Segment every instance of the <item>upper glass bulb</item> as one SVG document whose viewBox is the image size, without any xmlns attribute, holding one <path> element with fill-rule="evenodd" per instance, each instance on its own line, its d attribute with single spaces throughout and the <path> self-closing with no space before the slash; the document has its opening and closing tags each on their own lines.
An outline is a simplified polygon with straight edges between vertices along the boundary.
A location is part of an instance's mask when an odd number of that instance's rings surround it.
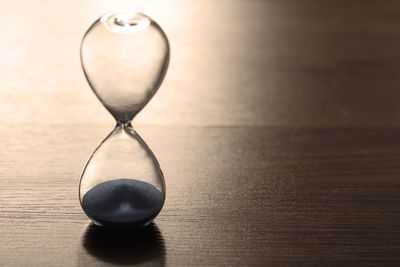
<svg viewBox="0 0 400 267">
<path fill-rule="evenodd" d="M 83 70 L 92 89 L 102 103 L 118 122 L 124 124 L 132 120 L 135 115 L 146 105 L 159 88 L 167 69 L 169 61 L 169 44 L 165 34 L 157 23 L 147 16 L 138 12 L 123 11 L 107 14 L 96 21 L 87 31 L 82 41 L 81 48 L 81 59 Z"/>
</svg>

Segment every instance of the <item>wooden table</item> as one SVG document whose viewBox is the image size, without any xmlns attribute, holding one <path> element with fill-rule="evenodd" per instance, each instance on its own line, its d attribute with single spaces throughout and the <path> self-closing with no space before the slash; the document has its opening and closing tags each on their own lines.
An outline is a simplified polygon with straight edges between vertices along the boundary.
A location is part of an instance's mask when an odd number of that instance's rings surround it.
<svg viewBox="0 0 400 267">
<path fill-rule="evenodd" d="M 396 1 L 321 1 L 317 0 L 257 1 L 131 1 L 38 1 L 6 1 L 0 10 L 0 114 L 0 235 L 0 266 L 99 266 L 115 264 L 138 264 L 158 266 L 297 266 L 301 265 L 384 266 L 400 266 L 400 3 Z M 80 173 L 89 155 L 113 127 L 114 121 L 96 99 L 84 79 L 79 62 L 79 44 L 85 30 L 100 15 L 109 11 L 127 7 L 138 9 L 153 17 L 162 25 L 170 39 L 172 52 L 170 68 L 159 92 L 134 121 L 135 127 L 158 157 L 166 178 L 167 196 L 164 208 L 151 226 L 138 234 L 118 234 L 105 232 L 93 226 L 80 208 L 77 193 Z"/>
</svg>

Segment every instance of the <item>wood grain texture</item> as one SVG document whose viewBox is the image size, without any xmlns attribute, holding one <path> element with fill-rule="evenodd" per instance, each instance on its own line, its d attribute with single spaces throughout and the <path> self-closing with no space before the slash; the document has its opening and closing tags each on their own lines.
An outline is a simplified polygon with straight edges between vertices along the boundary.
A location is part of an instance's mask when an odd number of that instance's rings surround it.
<svg viewBox="0 0 400 267">
<path fill-rule="evenodd" d="M 157 229 L 150 236 L 149 255 L 145 264 L 164 265 L 266 265 L 333 264 L 354 265 L 399 263 L 400 226 L 399 203 L 400 182 L 398 178 L 400 154 L 399 128 L 372 129 L 368 128 L 330 128 L 228 127 L 184 127 L 172 129 L 168 127 L 142 127 L 141 132 L 160 160 L 167 182 L 167 202 L 162 212 L 155 221 Z M 44 127 L 34 132 L 22 131 L 13 134 L 20 142 L 1 170 L 1 260 L 4 265 L 81 265 L 117 263 L 136 263 L 143 255 L 120 245 L 126 243 L 128 248 L 137 248 L 132 237 L 132 242 L 94 232 L 78 204 L 77 185 L 80 168 L 88 153 L 97 143 L 92 137 L 104 127 L 75 127 L 87 135 L 71 134 L 69 127 L 61 126 L 56 128 Z M 31 140 L 35 140 L 35 154 L 27 161 L 28 156 L 32 151 Z M 111 244 L 118 244 L 123 253 L 118 253 Z M 2 150 L 2 154 L 10 149 L 11 145 Z"/>
<path fill-rule="evenodd" d="M 73 1 L 9 1 L 0 8 L 1 41 L 0 46 L 0 138 L 2 146 L 0 150 L 0 266 L 102 266 L 115 265 L 174 266 L 400 266 L 400 87 L 400 5 L 398 1 L 319 1 L 315 0 L 257 1 Z M 79 42 L 86 29 L 100 14 L 123 7 L 138 9 L 152 16 L 162 25 L 170 39 L 172 52 L 170 69 L 160 91 L 135 120 L 135 127 L 157 156 L 166 178 L 167 196 L 165 206 L 153 225 L 144 232 L 118 234 L 101 231 L 93 226 L 79 207 L 78 182 L 81 170 L 91 153 L 112 128 L 114 122 L 90 91 L 79 66 Z"/>
</svg>

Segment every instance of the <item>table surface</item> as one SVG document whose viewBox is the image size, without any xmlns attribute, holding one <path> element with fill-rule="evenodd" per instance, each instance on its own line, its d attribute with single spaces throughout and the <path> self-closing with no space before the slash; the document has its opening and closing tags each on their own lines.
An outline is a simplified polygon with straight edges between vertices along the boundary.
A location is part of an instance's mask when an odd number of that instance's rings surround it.
<svg viewBox="0 0 400 267">
<path fill-rule="evenodd" d="M 287 266 L 312 265 L 375 266 L 400 265 L 400 1 L 345 1 L 293 0 L 245 1 L 233 0 L 211 1 L 9 1 L 0 8 L 0 74 L 0 138 L 2 145 L 0 152 L 0 266 L 97 266 L 117 264 L 161 266 Z M 114 121 L 92 93 L 85 80 L 79 63 L 79 45 L 84 32 L 101 14 L 120 8 L 135 8 L 155 18 L 169 36 L 172 52 L 169 70 L 157 95 L 134 120 L 134 126 L 157 156 L 166 178 L 167 196 L 164 208 L 151 226 L 140 233 L 109 233 L 92 225 L 79 206 L 77 190 L 81 171 L 90 154 L 114 126 Z"/>
</svg>

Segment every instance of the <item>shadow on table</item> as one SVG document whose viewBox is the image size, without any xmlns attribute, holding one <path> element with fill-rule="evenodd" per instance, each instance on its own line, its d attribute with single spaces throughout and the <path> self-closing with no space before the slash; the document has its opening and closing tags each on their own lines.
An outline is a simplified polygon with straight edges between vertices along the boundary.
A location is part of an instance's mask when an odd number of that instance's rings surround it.
<svg viewBox="0 0 400 267">
<path fill-rule="evenodd" d="M 165 266 L 165 250 L 164 241 L 161 233 L 155 224 L 153 223 L 138 231 L 131 232 L 121 231 L 122 232 L 106 230 L 91 223 L 87 228 L 82 239 L 82 245 L 89 254 L 102 261 L 110 263 L 123 264 L 130 265 L 141 264 L 145 265 L 149 264 L 153 266 Z"/>
</svg>

